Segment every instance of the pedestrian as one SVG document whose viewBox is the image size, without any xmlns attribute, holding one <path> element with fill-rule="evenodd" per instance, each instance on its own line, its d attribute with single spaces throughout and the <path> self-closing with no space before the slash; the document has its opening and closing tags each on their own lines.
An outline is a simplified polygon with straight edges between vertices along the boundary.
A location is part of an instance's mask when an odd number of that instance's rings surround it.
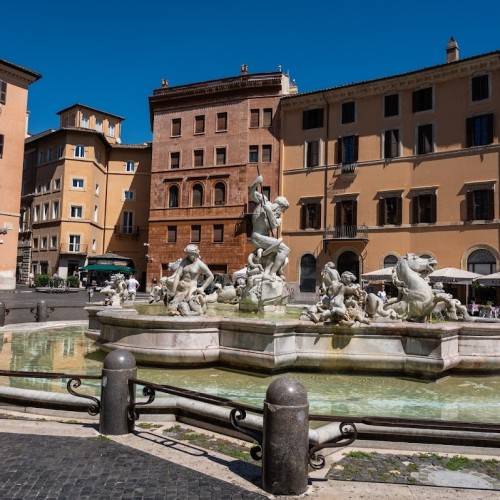
<svg viewBox="0 0 500 500">
<path fill-rule="evenodd" d="M 129 279 L 126 282 L 128 289 L 128 299 L 132 301 L 134 301 L 136 296 L 137 289 L 138 289 L 140 285 L 138 281 L 136 280 L 134 275 L 131 275 Z"/>
<path fill-rule="evenodd" d="M 387 300 L 387 296 L 385 290 L 385 285 L 383 284 L 382 283 L 381 288 L 377 293 L 377 296 L 382 299 L 383 302 L 385 303 Z"/>
</svg>

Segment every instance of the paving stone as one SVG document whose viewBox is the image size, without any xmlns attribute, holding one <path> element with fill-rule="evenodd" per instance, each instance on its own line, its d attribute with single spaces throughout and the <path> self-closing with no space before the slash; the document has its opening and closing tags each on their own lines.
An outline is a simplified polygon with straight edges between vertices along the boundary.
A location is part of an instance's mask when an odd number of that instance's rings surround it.
<svg viewBox="0 0 500 500">
<path fill-rule="evenodd" d="M 193 500 L 200 498 L 257 499 L 266 497 L 163 459 L 129 448 L 118 443 L 92 438 L 62 437 L 0 433 L 2 464 L 0 471 L 0 498 L 24 500 L 38 498 L 59 500 L 71 498 L 86 499 L 137 499 L 156 498 L 178 500 L 183 498 Z"/>
</svg>

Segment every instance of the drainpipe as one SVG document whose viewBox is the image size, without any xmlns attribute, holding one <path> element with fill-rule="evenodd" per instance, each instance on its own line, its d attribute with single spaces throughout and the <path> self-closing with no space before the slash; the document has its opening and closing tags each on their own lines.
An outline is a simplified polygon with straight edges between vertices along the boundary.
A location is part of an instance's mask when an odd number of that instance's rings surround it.
<svg viewBox="0 0 500 500">
<path fill-rule="evenodd" d="M 329 157 L 328 154 L 329 123 L 329 104 L 327 100 L 324 91 L 322 95 L 326 105 L 326 123 L 325 146 L 325 152 L 324 183 L 324 192 L 323 215 L 323 220 L 324 232 L 327 227 L 326 221 L 327 223 L 327 179 L 328 179 L 327 175 L 328 169 L 327 171 Z M 325 235 L 325 231 L 323 234 L 323 250 L 326 254 L 326 248 L 327 244 L 324 239 Z"/>
<path fill-rule="evenodd" d="M 110 149 L 108 146 L 106 149 L 107 157 L 108 155 L 105 167 L 105 191 L 104 206 L 103 221 L 102 250 L 101 254 L 105 253 L 106 230 L 107 216 L 107 203 L 108 185 L 109 169 L 110 153 Z"/>
</svg>

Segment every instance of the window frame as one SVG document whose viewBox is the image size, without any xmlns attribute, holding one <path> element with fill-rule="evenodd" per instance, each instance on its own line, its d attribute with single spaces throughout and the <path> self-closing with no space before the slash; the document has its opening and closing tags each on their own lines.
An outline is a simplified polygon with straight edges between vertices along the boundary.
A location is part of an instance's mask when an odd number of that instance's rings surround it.
<svg viewBox="0 0 500 500">
<path fill-rule="evenodd" d="M 213 243 L 215 244 L 219 244 L 224 243 L 224 224 L 214 224 L 213 227 Z"/>
<path fill-rule="evenodd" d="M 472 76 L 470 82 L 470 99 L 472 103 L 473 103 L 490 99 L 491 91 L 491 79 L 489 74 L 484 74 L 480 75 Z M 486 79 L 486 83 L 484 83 L 484 79 Z"/>
<path fill-rule="evenodd" d="M 169 243 L 176 243 L 177 241 L 177 226 L 168 225 L 167 228 L 167 235 L 166 242 Z"/>
<path fill-rule="evenodd" d="M 3 80 L 0 80 L 0 104 L 6 104 L 7 98 L 7 82 Z"/>
<path fill-rule="evenodd" d="M 181 137 L 182 133 L 182 118 L 180 117 L 175 117 L 177 118 L 172 118 L 171 123 L 171 137 Z"/>
<path fill-rule="evenodd" d="M 250 109 L 249 124 L 249 128 L 259 128 L 260 126 L 260 109 L 258 108 L 252 108 L 254 109 Z"/>
<path fill-rule="evenodd" d="M 398 226 L 402 225 L 402 194 L 389 193 L 380 196 L 378 210 L 378 226 Z M 389 200 L 392 206 L 389 206 Z"/>
<path fill-rule="evenodd" d="M 419 113 L 434 110 L 434 89 L 432 85 L 428 87 L 422 88 L 416 90 L 412 92 L 412 113 Z"/>
<path fill-rule="evenodd" d="M 228 164 L 228 155 L 227 146 L 216 146 L 215 149 L 215 162 L 214 162 L 216 166 L 223 166 Z M 219 162 L 219 157 L 223 152 L 223 162 Z"/>
<path fill-rule="evenodd" d="M 470 222 L 475 221 L 490 221 L 494 219 L 495 203 L 495 192 L 494 185 L 475 185 L 468 188 L 466 195 L 466 208 L 467 212 L 466 216 L 466 220 Z M 478 200 L 476 195 L 481 194 L 482 199 Z"/>
<path fill-rule="evenodd" d="M 216 116 L 216 132 L 227 132 L 228 128 L 228 113 L 226 112 L 218 112 Z"/>
<path fill-rule="evenodd" d="M 394 94 L 389 94 L 384 96 L 384 115 L 383 113 L 384 118 L 388 118 L 397 117 L 400 115 L 400 96 L 399 92 Z M 394 112 L 394 108 L 396 108 L 396 112 Z M 391 100 L 394 101 L 396 102 L 391 102 Z"/>
<path fill-rule="evenodd" d="M 204 185 L 198 182 L 194 183 L 191 189 L 191 206 L 194 208 L 200 208 L 204 206 L 204 200 L 205 190 Z"/>
<path fill-rule="evenodd" d="M 423 191 L 418 191 L 412 194 L 412 224 L 434 224 L 437 220 L 437 194 L 435 190 L 427 190 Z M 427 206 L 422 206 L 426 198 L 428 198 Z M 428 216 L 425 215 L 424 211 L 428 211 Z"/>
<path fill-rule="evenodd" d="M 480 114 L 482 115 L 471 116 L 466 119 L 466 147 L 474 147 L 492 144 L 494 139 L 494 114 L 492 113 Z"/>
<path fill-rule="evenodd" d="M 312 168 L 319 167 L 321 163 L 321 139 L 313 139 L 305 141 L 304 162 L 304 168 Z"/>
<path fill-rule="evenodd" d="M 394 128 L 392 129 L 388 129 L 383 132 L 383 146 L 382 150 L 383 154 L 383 159 L 391 159 L 396 158 L 401 156 L 401 141 L 400 134 L 401 130 L 398 128 Z"/>
<path fill-rule="evenodd" d="M 198 115 L 194 117 L 194 135 L 200 135 L 205 134 L 206 124 L 206 122 L 205 115 Z M 201 124 L 201 130 L 198 130 L 198 125 Z"/>
<path fill-rule="evenodd" d="M 341 124 L 348 124 L 356 122 L 356 101 L 346 101 L 341 104 Z"/>
<path fill-rule="evenodd" d="M 300 215 L 300 230 L 317 230 L 321 229 L 322 213 L 322 207 L 321 200 L 309 200 L 305 199 L 301 200 Z"/>
<path fill-rule="evenodd" d="M 273 108 L 264 108 L 263 110 L 262 125 L 263 128 L 271 128 L 273 125 Z"/>
<path fill-rule="evenodd" d="M 84 178 L 74 178 L 76 177 L 72 178 L 72 183 L 71 188 L 75 190 L 84 190 L 85 188 L 85 182 Z M 81 185 L 76 185 L 79 184 L 81 180 Z"/>
<path fill-rule="evenodd" d="M 70 218 L 73 219 L 77 219 L 79 220 L 83 219 L 83 206 L 81 205 L 72 205 L 74 204 L 70 205 Z"/>
<path fill-rule="evenodd" d="M 79 144 L 75 146 L 74 157 L 77 158 L 85 158 L 85 146 L 83 145 Z"/>
<path fill-rule="evenodd" d="M 322 128 L 324 123 L 324 108 L 311 108 L 313 109 L 303 110 L 302 125 L 303 130 L 309 130 L 317 128 Z"/>
<path fill-rule="evenodd" d="M 134 189 L 124 189 L 123 194 L 123 201 L 136 201 L 136 190 Z"/>
<path fill-rule="evenodd" d="M 416 133 L 415 154 L 420 155 L 429 154 L 435 152 L 434 123 L 424 123 L 422 124 L 418 124 L 416 129 Z M 429 137 L 427 137 L 427 131 L 430 130 L 431 139 L 429 142 Z"/>
<path fill-rule="evenodd" d="M 193 167 L 204 167 L 205 165 L 205 150 L 200 148 L 198 148 L 193 150 Z"/>
<path fill-rule="evenodd" d="M 261 160 L 263 163 L 267 163 L 272 162 L 272 145 L 270 144 L 263 144 L 262 147 Z"/>
<path fill-rule="evenodd" d="M 217 206 L 222 206 L 226 205 L 227 188 L 225 183 L 220 181 L 214 184 L 214 205 Z"/>
<path fill-rule="evenodd" d="M 73 253 L 79 253 L 82 244 L 82 240 L 81 235 L 73 234 L 68 234 L 68 252 Z"/>
<path fill-rule="evenodd" d="M 194 224 L 196 225 L 191 225 L 190 238 L 190 242 L 193 243 L 199 243 L 201 242 L 202 234 L 202 226 L 199 224 Z"/>
<path fill-rule="evenodd" d="M 258 163 L 259 161 L 259 146 L 257 145 L 249 145 L 249 150 L 248 163 Z"/>
<path fill-rule="evenodd" d="M 337 143 L 337 163 L 340 165 L 345 165 L 354 164 L 358 162 L 359 156 L 359 135 L 355 134 L 352 134 L 339 137 Z M 352 154 L 346 160 L 346 151 L 350 151 L 352 150 Z M 349 144 L 349 150 L 346 147 L 347 142 L 352 140 L 352 147 Z"/>
<path fill-rule="evenodd" d="M 180 206 L 180 189 L 178 185 L 177 184 L 173 184 L 169 186 L 168 193 L 168 208 L 179 208 Z M 175 193 L 175 196 L 173 196 L 173 193 Z"/>
<path fill-rule="evenodd" d="M 180 169 L 181 156 L 181 152 L 179 151 L 171 151 L 169 157 L 169 168 L 172 169 Z"/>
<path fill-rule="evenodd" d="M 133 160 L 127 160 L 125 167 L 125 171 L 129 173 L 134 173 L 136 168 L 135 165 L 135 161 Z"/>
</svg>

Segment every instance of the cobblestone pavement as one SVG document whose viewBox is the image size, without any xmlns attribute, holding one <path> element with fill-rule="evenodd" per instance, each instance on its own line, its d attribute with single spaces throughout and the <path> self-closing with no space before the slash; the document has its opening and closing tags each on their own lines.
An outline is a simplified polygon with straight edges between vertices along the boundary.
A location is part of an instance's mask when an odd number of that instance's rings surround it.
<svg viewBox="0 0 500 500">
<path fill-rule="evenodd" d="M 109 499 L 115 498 L 129 499 L 257 499 L 266 497 L 163 459 L 127 447 L 104 438 L 94 437 L 90 438 L 46 436 L 6 433 L 0 433 L 2 464 L 0 471 L 0 498 L 7 499 Z"/>
</svg>

